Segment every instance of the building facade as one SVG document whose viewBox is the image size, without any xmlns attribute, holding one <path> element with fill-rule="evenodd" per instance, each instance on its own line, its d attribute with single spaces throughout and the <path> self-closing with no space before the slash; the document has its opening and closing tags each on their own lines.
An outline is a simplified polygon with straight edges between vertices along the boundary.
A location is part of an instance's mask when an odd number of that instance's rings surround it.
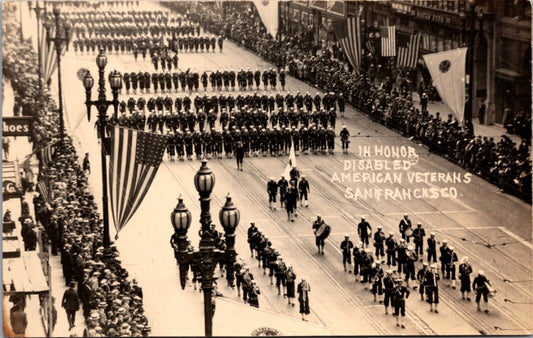
<svg viewBox="0 0 533 338">
<path fill-rule="evenodd" d="M 288 1 L 281 4 L 281 25 L 305 25 L 312 33 L 314 41 L 319 47 L 326 47 L 336 40 L 330 28 L 332 21 L 354 16 L 361 10 L 363 43 L 369 39 L 379 40 L 379 30 L 381 26 L 396 25 L 397 39 L 407 39 L 410 34 L 421 33 L 421 42 L 420 55 L 444 51 L 468 46 L 466 87 L 472 86 L 472 113 L 475 118 L 482 103 L 486 104 L 486 118 L 484 122 L 490 124 L 494 123 L 503 124 L 508 116 L 522 110 L 531 113 L 531 6 L 527 0 L 408 0 L 362 1 Z M 417 71 L 417 81 L 429 82 L 429 75 L 421 57 Z"/>
</svg>

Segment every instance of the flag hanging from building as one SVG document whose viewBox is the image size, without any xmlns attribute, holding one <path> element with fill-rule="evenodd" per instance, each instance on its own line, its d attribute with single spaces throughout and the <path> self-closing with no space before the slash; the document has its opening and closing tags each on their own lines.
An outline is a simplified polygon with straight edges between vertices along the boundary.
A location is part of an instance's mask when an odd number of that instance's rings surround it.
<svg viewBox="0 0 533 338">
<path fill-rule="evenodd" d="M 381 55 L 384 57 L 389 57 L 396 56 L 396 26 L 383 26 L 380 28 L 381 44 Z"/>
<path fill-rule="evenodd" d="M 337 40 L 341 45 L 345 55 L 354 69 L 358 70 L 360 65 L 361 57 L 361 41 L 360 16 L 358 16 L 336 21 L 333 24 L 333 30 Z"/>
<path fill-rule="evenodd" d="M 460 124 L 464 121 L 465 95 L 465 71 L 467 47 L 441 52 L 423 55 L 423 58 L 431 75 L 433 83 L 445 104 L 450 108 Z"/>
<path fill-rule="evenodd" d="M 49 181 L 45 177 L 41 177 L 38 182 L 37 185 L 37 189 L 38 191 L 41 195 L 46 203 L 51 204 L 50 202 L 52 198 L 51 197 L 49 186 Z"/>
<path fill-rule="evenodd" d="M 52 75 L 57 68 L 57 56 L 54 44 L 53 42 L 48 42 L 47 39 L 46 29 L 42 23 L 42 19 L 39 27 L 40 31 L 40 44 L 41 54 L 42 76 L 44 83 L 48 83 Z M 55 25 L 49 25 L 49 36 L 54 37 L 55 35 Z M 61 55 L 65 54 L 66 48 L 66 43 L 63 43 L 62 46 Z"/>
<path fill-rule="evenodd" d="M 143 132 L 116 126 L 112 131 L 109 170 L 109 181 L 110 201 L 114 223 L 117 233 L 125 226 L 140 205 L 146 194 L 156 174 L 162 159 L 167 143 L 167 136 L 159 134 Z"/>
<path fill-rule="evenodd" d="M 367 39 L 366 43 L 366 47 L 369 52 L 374 55 L 375 55 L 376 51 L 375 49 L 374 42 L 372 39 Z"/>
<path fill-rule="evenodd" d="M 56 141 L 50 143 L 43 147 L 39 150 L 39 158 L 41 162 L 42 165 L 46 168 L 53 160 L 56 150 L 56 145 L 58 141 Z"/>
<path fill-rule="evenodd" d="M 398 48 L 397 66 L 402 67 L 406 67 L 412 69 L 416 67 L 418 61 L 419 55 L 419 51 L 421 38 L 420 34 L 414 34 L 409 36 L 409 41 L 406 47 L 402 46 Z"/>
<path fill-rule="evenodd" d="M 279 12 L 278 1 L 270 0 L 252 0 L 257 10 L 262 21 L 270 35 L 275 39 L 277 35 L 279 26 Z"/>
</svg>

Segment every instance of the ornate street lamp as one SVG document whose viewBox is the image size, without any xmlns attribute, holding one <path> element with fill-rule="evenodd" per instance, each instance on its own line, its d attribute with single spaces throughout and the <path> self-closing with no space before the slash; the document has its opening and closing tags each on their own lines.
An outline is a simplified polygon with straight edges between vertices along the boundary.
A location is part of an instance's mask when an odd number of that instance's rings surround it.
<svg viewBox="0 0 533 338">
<path fill-rule="evenodd" d="M 236 253 L 234 249 L 235 239 L 235 231 L 240 219 L 240 213 L 234 205 L 229 194 L 226 198 L 226 202 L 219 214 L 219 219 L 225 231 L 226 248 L 224 252 L 215 248 L 215 235 L 211 227 L 210 196 L 215 184 L 215 176 L 207 166 L 207 161 L 203 160 L 202 165 L 194 177 L 195 186 L 200 196 L 201 210 L 200 220 L 201 226 L 199 233 L 201 238 L 198 251 L 188 251 L 187 233 L 191 223 L 191 213 L 184 205 L 181 195 L 178 199 L 178 204 L 171 214 L 171 222 L 176 233 L 172 235 L 171 243 L 175 243 L 175 257 L 179 267 L 181 288 L 185 289 L 189 266 L 194 266 L 200 273 L 201 286 L 204 298 L 205 336 L 212 336 L 212 302 L 213 282 L 217 279 L 213 275 L 217 263 L 222 260 L 226 262 L 228 284 L 233 288 L 234 276 L 233 266 L 235 262 Z"/>
<path fill-rule="evenodd" d="M 64 139 L 64 128 L 63 105 L 62 92 L 61 69 L 61 54 L 64 43 L 67 51 L 71 36 L 71 28 L 68 22 L 60 22 L 60 15 L 61 13 L 59 7 L 55 6 L 53 8 L 53 12 L 55 20 L 55 36 L 51 38 L 51 31 L 52 27 L 50 23 L 45 23 L 44 25 L 46 29 L 47 39 L 48 46 L 53 41 L 56 50 L 58 77 L 58 93 L 59 99 L 58 106 L 60 121 L 60 135 L 61 145 L 63 145 Z"/>
<path fill-rule="evenodd" d="M 30 12 L 31 10 L 35 11 L 36 16 L 37 32 L 38 55 L 38 70 L 39 84 L 39 88 L 42 94 L 42 54 L 41 35 L 40 22 L 42 14 L 46 15 L 46 2 L 43 2 L 45 6 L 41 7 L 39 1 L 28 1 L 28 5 Z M 32 8 L 32 3 L 36 4 Z"/>
<path fill-rule="evenodd" d="M 110 86 L 112 91 L 113 100 L 109 101 L 106 98 L 106 94 L 104 70 L 107 63 L 107 57 L 102 49 L 96 59 L 96 63 L 99 69 L 98 96 L 97 100 L 91 102 L 91 90 L 94 84 L 94 80 L 88 70 L 82 80 L 86 93 L 86 103 L 88 120 L 90 121 L 91 107 L 95 106 L 98 112 L 98 126 L 101 139 L 101 162 L 103 194 L 103 239 L 104 253 L 110 255 L 109 219 L 108 210 L 107 179 L 105 143 L 105 130 L 107 122 L 107 110 L 109 106 L 113 106 L 116 114 L 119 103 L 118 97 L 119 91 L 122 86 L 122 75 L 115 70 L 111 73 L 109 77 Z"/>
</svg>

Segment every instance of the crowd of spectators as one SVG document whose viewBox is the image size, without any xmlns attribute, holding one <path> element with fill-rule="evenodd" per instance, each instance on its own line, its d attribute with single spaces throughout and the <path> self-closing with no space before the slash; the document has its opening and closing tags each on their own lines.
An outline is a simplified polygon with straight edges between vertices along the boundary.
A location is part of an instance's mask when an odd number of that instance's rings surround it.
<svg viewBox="0 0 533 338">
<path fill-rule="evenodd" d="M 221 32 L 230 40 L 252 50 L 264 58 L 280 67 L 286 67 L 290 75 L 319 87 L 326 91 L 332 91 L 343 94 L 347 101 L 375 120 L 401 132 L 406 136 L 424 143 L 434 152 L 439 154 L 498 185 L 500 189 L 531 202 L 531 161 L 529 157 L 530 136 L 524 135 L 519 146 L 504 135 L 499 142 L 491 138 L 473 136 L 472 124 L 462 128 L 453 117 L 443 121 L 439 114 L 433 115 L 413 103 L 412 91 L 417 89 L 420 94 L 433 92 L 429 86 L 417 87 L 415 83 L 415 72 L 397 68 L 393 60 L 388 60 L 368 54 L 363 55 L 361 69 L 358 73 L 348 64 L 342 61 L 342 51 L 336 43 L 317 54 L 316 48 L 305 48 L 304 40 L 309 40 L 307 34 L 300 32 L 294 36 L 284 35 L 281 40 L 270 36 L 250 2 L 231 3 L 224 13 L 212 3 L 201 3 L 188 9 L 190 19 L 200 23 L 206 30 L 217 34 Z M 435 95 L 428 95 L 431 100 Z"/>
<path fill-rule="evenodd" d="M 33 134 L 31 139 L 38 155 L 45 146 L 52 146 L 55 150 L 52 162 L 45 163 L 44 159 L 40 158 L 38 182 L 44 182 L 48 189 L 48 195 L 44 196 L 43 191 L 34 198 L 35 218 L 41 228 L 44 246 L 50 242 L 53 256 L 60 254 L 66 286 L 74 281 L 83 306 L 87 327 L 86 336 L 147 336 L 150 331 L 147 318 L 144 314 L 142 299 L 142 290 L 134 280 L 129 279 L 128 272 L 122 267 L 116 247 L 112 245 L 109 252 L 103 251 L 102 224 L 93 195 L 89 191 L 87 185 L 87 177 L 81 168 L 76 151 L 69 136 L 65 136 L 64 145 L 60 145 L 55 137 L 59 134 L 58 115 L 53 113 L 56 107 L 46 87 L 41 92 L 39 88 L 36 57 L 29 40 L 21 40 L 19 25 L 14 23 L 16 6 L 4 6 L 2 25 L 2 41 L 5 49 L 2 58 L 3 75 L 11 83 L 20 108 L 23 112 L 31 110 L 34 120 Z"/>
</svg>

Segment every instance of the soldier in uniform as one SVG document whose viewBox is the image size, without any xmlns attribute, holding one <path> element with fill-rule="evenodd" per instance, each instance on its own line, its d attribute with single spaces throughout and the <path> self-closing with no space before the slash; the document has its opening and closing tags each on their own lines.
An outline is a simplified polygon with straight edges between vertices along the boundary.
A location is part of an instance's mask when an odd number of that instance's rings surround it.
<svg viewBox="0 0 533 338">
<path fill-rule="evenodd" d="M 430 311 L 433 312 L 438 313 L 438 305 L 439 301 L 438 286 L 439 276 L 436 263 L 432 264 L 430 269 L 425 272 L 424 279 L 424 286 L 427 297 L 427 301 L 430 305 Z"/>
<path fill-rule="evenodd" d="M 278 290 L 278 295 L 281 295 L 281 289 L 283 289 L 283 294 L 285 297 L 286 277 L 287 267 L 285 263 L 283 262 L 283 258 L 280 256 L 278 256 L 278 260 L 275 268 L 276 286 Z"/>
<path fill-rule="evenodd" d="M 361 217 L 361 221 L 358 225 L 358 233 L 360 237 L 360 239 L 363 244 L 364 245 L 368 246 L 369 244 L 369 237 L 372 233 L 372 229 L 370 225 L 365 219 L 365 217 Z"/>
<path fill-rule="evenodd" d="M 317 92 L 313 100 L 315 105 L 315 109 L 316 111 L 320 111 L 321 107 L 321 98 L 319 93 Z"/>
<path fill-rule="evenodd" d="M 352 250 L 354 246 L 352 241 L 350 240 L 349 239 L 349 235 L 345 234 L 345 239 L 341 242 L 340 247 L 342 251 L 343 261 L 344 270 L 346 273 L 347 269 L 346 265 L 347 263 L 351 266 L 352 262 L 351 261 Z M 348 273 L 351 273 L 351 269 L 349 269 Z"/>
<path fill-rule="evenodd" d="M 268 77 L 269 75 L 267 70 L 264 70 L 262 73 L 262 80 L 265 92 L 267 89 L 268 91 L 268 85 L 269 79 Z"/>
<path fill-rule="evenodd" d="M 345 109 L 345 99 L 342 92 L 340 92 L 337 100 L 339 108 L 339 111 L 341 115 L 341 117 L 344 117 Z"/>
<path fill-rule="evenodd" d="M 419 283 L 419 293 L 422 301 L 424 300 L 425 286 L 424 288 L 425 279 L 425 275 L 428 270 L 428 264 L 427 262 L 423 262 L 422 268 L 419 269 L 417 273 L 417 279 Z"/>
<path fill-rule="evenodd" d="M 410 291 L 406 287 L 402 285 L 402 280 L 397 278 L 396 284 L 392 291 L 392 298 L 394 309 L 394 314 L 393 314 L 396 318 L 396 326 L 403 328 L 406 326 L 403 324 L 403 317 L 405 317 L 405 300 L 409 297 Z"/>
<path fill-rule="evenodd" d="M 418 256 L 413 245 L 409 244 L 407 248 L 407 255 L 405 265 L 405 276 L 406 286 L 409 287 L 409 279 L 413 280 L 414 282 L 415 278 L 415 263 L 418 259 Z M 414 286 L 414 289 L 416 289 L 416 286 Z"/>
<path fill-rule="evenodd" d="M 340 132 L 340 137 L 341 137 L 343 153 L 347 154 L 350 141 L 349 140 L 350 135 L 345 125 L 343 125 L 342 129 Z"/>
<path fill-rule="evenodd" d="M 335 140 L 335 132 L 333 128 L 329 126 L 325 133 L 327 146 L 328 147 L 328 151 L 330 154 L 334 154 L 334 149 L 335 143 L 334 138 Z"/>
<path fill-rule="evenodd" d="M 412 224 L 410 219 L 409 219 L 407 214 L 402 215 L 405 216 L 401 220 L 399 224 L 399 232 L 401 233 L 403 240 L 404 238 L 408 244 L 410 241 L 409 237 L 411 236 L 406 235 L 406 231 L 409 233 L 412 229 Z"/>
<path fill-rule="evenodd" d="M 288 186 L 288 182 L 283 175 L 281 178 L 278 182 L 278 186 L 280 193 L 280 204 L 282 208 L 283 208 L 285 200 L 285 196 Z"/>
<path fill-rule="evenodd" d="M 393 265 L 391 266 L 396 266 L 396 252 L 398 244 L 397 243 L 392 232 L 389 232 L 389 236 L 387 237 L 385 241 L 387 258 L 387 264 L 390 269 L 391 264 Z"/>
<path fill-rule="evenodd" d="M 468 261 L 468 257 L 466 256 L 461 259 L 461 263 L 459 266 L 459 275 L 461 283 L 461 287 L 462 299 L 464 300 L 471 301 L 471 299 L 469 295 L 471 291 L 470 280 L 470 274 L 471 274 L 473 270 L 471 266 Z M 466 299 L 465 296 L 465 292 L 466 294 Z"/>
<path fill-rule="evenodd" d="M 382 259 L 385 256 L 384 251 L 384 243 L 386 238 L 381 226 L 378 226 L 376 232 L 373 237 L 374 241 L 375 255 L 377 259 L 381 256 Z"/>
<path fill-rule="evenodd" d="M 260 85 L 261 81 L 261 72 L 260 70 L 256 70 L 254 73 L 254 78 L 257 90 L 259 90 Z"/>
<path fill-rule="evenodd" d="M 432 257 L 433 259 L 433 263 L 435 263 L 437 262 L 436 255 L 436 246 L 438 242 L 437 241 L 435 238 L 435 233 L 433 232 L 430 233 L 430 238 L 427 239 L 428 248 L 427 249 L 428 257 L 427 259 L 428 263 L 432 261 Z"/>
<path fill-rule="evenodd" d="M 286 75 L 284 70 L 282 68 L 279 73 L 279 80 L 281 87 L 282 91 L 286 90 L 285 89 Z"/>
<path fill-rule="evenodd" d="M 481 311 L 480 302 L 482 295 L 484 300 L 485 308 L 484 313 L 489 313 L 488 306 L 488 297 L 489 291 L 487 285 L 491 285 L 489 280 L 487 279 L 483 270 L 479 270 L 478 275 L 474 279 L 472 286 L 472 288 L 476 293 L 476 299 L 475 299 L 477 306 L 477 311 Z"/>
<path fill-rule="evenodd" d="M 415 243 L 415 250 L 421 257 L 423 254 L 423 244 L 425 235 L 425 231 L 422 227 L 422 223 L 417 223 L 417 228 L 414 229 L 412 234 L 414 245 Z"/>
<path fill-rule="evenodd" d="M 314 230 L 315 234 L 315 243 L 318 249 L 318 253 L 324 255 L 324 246 L 325 242 L 324 237 L 316 235 L 316 231 L 322 227 L 322 226 L 326 223 L 322 220 L 321 215 L 318 214 L 316 215 L 317 219 L 313 222 L 312 229 Z"/>
<path fill-rule="evenodd" d="M 394 289 L 395 284 L 393 275 L 393 271 L 390 269 L 388 269 L 383 279 L 383 283 L 384 301 L 383 303 L 385 307 L 385 314 L 388 314 L 388 311 L 389 303 L 391 303 L 391 307 L 393 307 L 392 300 L 392 293 Z"/>
</svg>

